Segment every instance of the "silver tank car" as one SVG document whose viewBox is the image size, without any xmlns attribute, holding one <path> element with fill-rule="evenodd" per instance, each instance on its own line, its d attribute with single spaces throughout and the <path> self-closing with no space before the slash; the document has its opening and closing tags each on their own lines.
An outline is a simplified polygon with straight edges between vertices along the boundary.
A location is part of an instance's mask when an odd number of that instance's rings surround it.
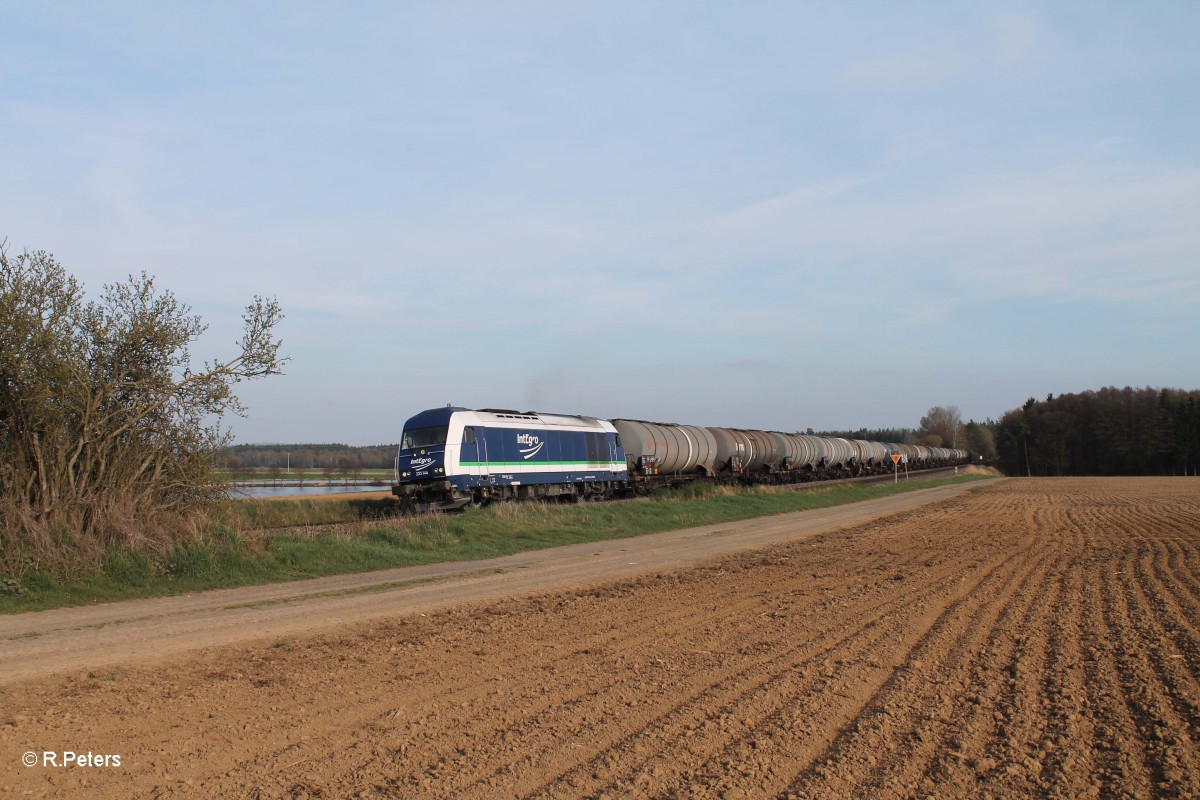
<svg viewBox="0 0 1200 800">
<path fill-rule="evenodd" d="M 958 462 L 967 459 L 966 451 L 922 446 L 748 429 L 708 427 L 618 419 L 611 421 L 621 438 L 630 471 L 661 475 L 708 475 L 786 470 L 809 472 L 839 471 L 860 468 L 890 466 L 892 454 L 902 454 L 914 466 Z"/>
<path fill-rule="evenodd" d="M 790 437 L 797 441 L 801 451 L 800 456 L 796 463 L 797 468 L 811 470 L 819 469 L 827 455 L 828 450 L 820 437 L 802 434 L 795 434 Z"/>
<path fill-rule="evenodd" d="M 778 458 L 770 465 L 782 467 L 785 458 L 788 469 L 809 471 L 816 470 L 830 463 L 830 459 L 841 453 L 841 449 L 836 446 L 828 438 L 802 434 L 771 433 L 770 435 L 777 443 Z"/>
<path fill-rule="evenodd" d="M 795 449 L 789 441 L 787 435 L 779 432 L 770 431 L 766 433 L 772 439 L 774 453 L 777 459 L 772 461 L 771 466 L 782 468 L 785 466 L 789 467 L 794 463 Z"/>
<path fill-rule="evenodd" d="M 700 472 L 710 475 L 715 473 L 714 463 L 719 449 L 717 441 L 709 429 L 693 426 L 617 419 L 611 421 L 621 437 L 629 469 L 634 472 L 651 459 L 658 474 L 685 474 Z"/>
<path fill-rule="evenodd" d="M 777 466 L 788 469 L 801 469 L 810 468 L 815 464 L 816 453 L 815 448 L 803 436 L 770 431 L 769 435 L 775 440 L 777 448 L 783 459 Z"/>
<path fill-rule="evenodd" d="M 776 441 L 765 431 L 747 429 L 740 431 L 752 442 L 752 450 L 745 465 L 747 471 L 758 471 L 764 467 L 777 465 L 783 460 L 783 453 L 777 453 Z"/>
<path fill-rule="evenodd" d="M 753 445 L 750 439 L 741 431 L 736 429 L 712 427 L 707 429 L 713 436 L 717 444 L 715 464 L 718 471 L 735 471 L 744 470 L 747 461 L 752 451 Z"/>
<path fill-rule="evenodd" d="M 883 443 L 865 440 L 852 440 L 858 451 L 858 463 L 861 465 L 876 466 L 884 464 L 885 461 L 889 461 L 889 457 L 888 448 Z"/>
<path fill-rule="evenodd" d="M 831 466 L 847 466 L 856 462 L 857 455 L 857 451 L 851 441 L 843 438 L 831 438 L 827 440 L 831 443 L 831 449 L 834 455 L 830 463 Z"/>
</svg>

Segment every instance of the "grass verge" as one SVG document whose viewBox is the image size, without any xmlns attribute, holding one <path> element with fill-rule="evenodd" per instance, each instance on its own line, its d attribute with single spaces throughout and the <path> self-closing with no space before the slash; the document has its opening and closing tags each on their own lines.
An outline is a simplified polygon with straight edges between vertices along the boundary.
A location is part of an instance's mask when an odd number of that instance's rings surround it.
<svg viewBox="0 0 1200 800">
<path fill-rule="evenodd" d="M 379 520 L 394 512 L 395 505 L 390 492 L 369 492 L 360 497 L 342 497 L 335 499 L 316 497 L 298 497 L 227 500 L 217 503 L 212 512 L 213 521 L 219 527 L 235 530 L 265 529 Z"/>
<path fill-rule="evenodd" d="M 277 501 L 283 509 L 274 509 L 270 501 L 257 503 L 258 510 L 235 510 L 218 517 L 202 542 L 175 548 L 166 558 L 155 561 L 133 550 L 109 550 L 99 572 L 62 584 L 37 572 L 0 594 L 0 614 L 293 580 L 439 562 L 476 560 L 566 544 L 631 537 L 656 532 L 840 505 L 922 489 L 977 480 L 981 475 L 873 486 L 820 486 L 799 490 L 763 487 L 734 489 L 697 485 L 647 500 L 579 505 L 510 504 L 461 514 L 377 519 L 379 509 L 356 500 L 305 503 Z M 346 519 L 356 520 L 313 535 L 255 530 L 265 524 L 308 524 Z"/>
</svg>

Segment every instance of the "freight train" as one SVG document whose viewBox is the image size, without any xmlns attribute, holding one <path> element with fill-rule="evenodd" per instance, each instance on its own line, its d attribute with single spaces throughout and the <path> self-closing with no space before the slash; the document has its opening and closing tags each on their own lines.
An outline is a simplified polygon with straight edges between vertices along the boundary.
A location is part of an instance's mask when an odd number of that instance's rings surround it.
<svg viewBox="0 0 1200 800">
<path fill-rule="evenodd" d="M 604 420 L 591 417 L 493 409 L 474 410 L 449 406 L 420 412 L 405 423 L 395 466 L 394 496 L 416 510 L 455 510 L 499 500 L 570 499 L 599 499 L 634 496 L 696 480 L 743 484 L 762 483 L 787 484 L 891 472 L 895 455 L 911 470 L 969 463 L 970 454 L 963 450 L 754 430 L 657 423 L 625 419 Z"/>
</svg>

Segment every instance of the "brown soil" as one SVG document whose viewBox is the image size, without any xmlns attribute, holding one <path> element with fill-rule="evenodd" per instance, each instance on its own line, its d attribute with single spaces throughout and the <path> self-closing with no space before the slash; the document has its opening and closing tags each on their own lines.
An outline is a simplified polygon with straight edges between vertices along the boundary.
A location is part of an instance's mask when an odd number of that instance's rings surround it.
<svg viewBox="0 0 1200 800">
<path fill-rule="evenodd" d="M 322 634 L 222 646 L 164 661 L 12 682 L 0 690 L 0 789 L 15 796 L 485 798 L 1200 797 L 1200 486 L 1194 479 L 1007 480 L 853 527 L 677 568 L 532 596 L 460 604 L 440 611 L 382 618 Z M 20 756 L 26 750 L 121 754 L 118 768 L 24 768 Z M 752 522 L 723 526 L 698 541 L 736 542 Z"/>
</svg>

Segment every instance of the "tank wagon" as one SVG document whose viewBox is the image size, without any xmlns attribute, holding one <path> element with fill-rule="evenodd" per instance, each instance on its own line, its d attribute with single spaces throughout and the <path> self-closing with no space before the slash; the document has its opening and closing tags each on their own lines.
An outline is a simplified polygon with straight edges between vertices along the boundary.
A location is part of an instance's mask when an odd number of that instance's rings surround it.
<svg viewBox="0 0 1200 800">
<path fill-rule="evenodd" d="M 698 480 L 726 483 L 792 483 L 892 472 L 894 455 L 902 456 L 909 470 L 969 463 L 969 452 L 961 450 L 746 429 L 686 425 L 626 419 L 603 420 L 587 417 L 489 409 L 477 410 L 449 407 L 422 412 L 406 422 L 396 462 L 396 481 L 392 492 L 402 500 L 420 508 L 456 509 L 493 500 L 625 496 L 648 493 L 662 487 Z"/>
<path fill-rule="evenodd" d="M 909 467 L 918 469 L 969 463 L 969 452 L 962 450 L 755 430 L 691 426 L 620 419 L 611 421 L 619 434 L 625 451 L 631 483 L 637 484 L 639 478 L 674 476 L 677 480 L 690 476 L 760 483 L 787 483 L 850 477 L 887 472 L 893 469 L 892 454 L 902 455 Z"/>
</svg>

